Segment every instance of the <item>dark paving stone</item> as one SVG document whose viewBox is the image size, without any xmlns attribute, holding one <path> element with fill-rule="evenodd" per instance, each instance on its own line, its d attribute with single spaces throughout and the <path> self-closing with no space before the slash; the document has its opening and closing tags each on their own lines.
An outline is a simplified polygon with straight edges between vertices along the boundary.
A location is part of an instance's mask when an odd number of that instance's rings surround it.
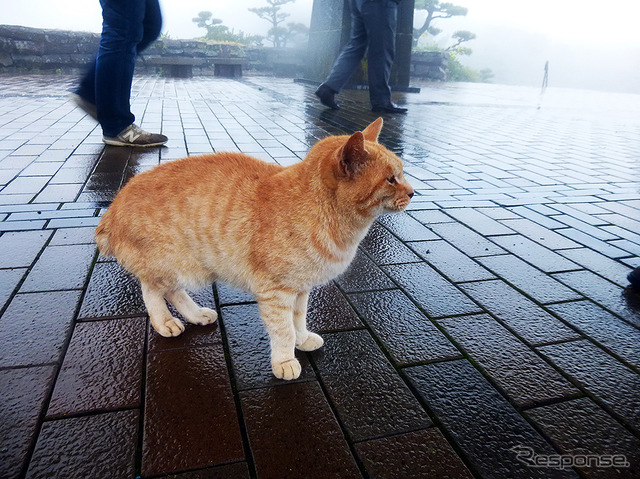
<svg viewBox="0 0 640 479">
<path fill-rule="evenodd" d="M 158 352 L 148 355 L 146 383 L 142 470 L 144 475 L 167 474 L 245 460 L 237 416 L 222 346 L 221 342 L 214 346 Z"/>
<path fill-rule="evenodd" d="M 79 323 L 75 328 L 57 380 L 48 411 L 48 417 L 71 415 L 93 411 L 139 407 L 142 378 L 142 366 L 146 318 L 128 318 L 124 319 Z"/>
<path fill-rule="evenodd" d="M 12 269 L 4 269 L 0 270 L 0 311 L 4 307 L 13 292 L 25 274 L 27 270 L 26 268 L 14 268 Z"/>
<path fill-rule="evenodd" d="M 237 288 L 235 288 L 226 283 L 221 282 L 217 282 L 216 287 L 220 306 L 235 304 L 247 303 L 256 301 L 252 294 Z"/>
<path fill-rule="evenodd" d="M 350 298 L 358 312 L 377 337 L 396 364 L 403 365 L 428 361 L 434 361 L 459 357 L 460 353 L 426 316 L 400 290 L 390 290 L 377 292 L 353 294 Z"/>
<path fill-rule="evenodd" d="M 518 219 L 514 220 L 502 220 L 501 223 L 507 226 L 511 229 L 532 240 L 552 250 L 575 248 L 579 246 L 577 243 L 558 233 L 527 219 Z"/>
<path fill-rule="evenodd" d="M 93 270 L 79 314 L 79 319 L 120 316 L 139 316 L 146 313 L 139 282 L 115 262 L 97 263 Z"/>
<path fill-rule="evenodd" d="M 25 232 L 5 233 L 0 237 L 0 251 L 7 252 L 11 252 L 11 254 L 4 254 L 0 255 L 0 268 L 30 267 L 50 237 L 53 232 L 47 231 L 23 231 Z"/>
<path fill-rule="evenodd" d="M 471 208 L 462 208 L 458 209 L 447 209 L 446 213 L 477 232 L 483 236 L 511 234 L 515 232 L 513 231 L 499 222 L 483 214 L 479 211 Z"/>
<path fill-rule="evenodd" d="M 601 455 L 622 456 L 617 460 L 630 464 L 626 467 L 597 467 L 592 464 L 577 468 L 588 478 L 609 478 L 636 477 L 640 476 L 640 440 L 634 436 L 588 398 L 582 398 L 574 400 L 528 410 L 526 414 L 543 432 L 560 451 L 564 455 Z"/>
<path fill-rule="evenodd" d="M 469 479 L 473 477 L 469 471 L 439 431 L 434 428 L 358 443 L 354 446 L 358 455 L 370 477 L 375 478 L 403 479 L 410 478 Z"/>
<path fill-rule="evenodd" d="M 227 337 L 233 368 L 234 377 L 239 390 L 274 385 L 281 385 L 285 381 L 275 378 L 272 371 L 270 357 L 270 344 L 268 335 L 260 317 L 257 303 L 241 305 L 227 306 L 221 309 L 222 320 Z M 301 363 L 302 369 L 301 375 L 296 381 L 316 379 L 306 354 L 296 350 L 296 356 Z"/>
<path fill-rule="evenodd" d="M 631 269 L 627 266 L 606 256 L 587 248 L 581 248 L 579 249 L 562 251 L 562 255 L 567 257 L 584 267 L 600 275 L 624 288 L 628 283 L 626 277 Z"/>
<path fill-rule="evenodd" d="M 20 477 L 20 473 L 39 428 L 38 421 L 56 374 L 54 366 L 38 367 L 0 370 L 0 477 L 7 478 Z"/>
<path fill-rule="evenodd" d="M 638 433 L 640 429 L 640 397 L 637 393 L 640 389 L 640 376 L 605 352 L 587 341 L 577 341 L 567 343 L 545 346 L 537 349 L 545 356 L 578 384 L 597 399 Z"/>
<path fill-rule="evenodd" d="M 19 294 L 14 297 L 0 320 L 0 342 L 3 346 L 0 350 L 0 367 L 33 365 L 57 362 L 70 332 L 81 291 L 66 291 L 41 293 Z"/>
<path fill-rule="evenodd" d="M 379 218 L 378 222 L 383 225 L 399 238 L 403 241 L 414 241 L 433 240 L 438 238 L 432 231 L 419 221 L 406 213 L 402 213 L 398 214 L 393 214 L 385 215 Z"/>
<path fill-rule="evenodd" d="M 598 306 L 588 301 L 579 301 L 548 306 L 550 310 L 579 330 L 584 334 L 607 348 L 612 352 L 640 370 L 640 331 L 634 327 Z"/>
<path fill-rule="evenodd" d="M 135 477 L 135 456 L 138 432 L 138 411 L 120 411 L 92 416 L 67 419 L 44 423 L 27 473 L 27 478 L 55 477 L 76 478 L 87 477 L 98 478 Z"/>
<path fill-rule="evenodd" d="M 21 292 L 27 292 L 74 289 L 80 289 L 84 287 L 96 250 L 96 245 L 69 245 L 65 246 L 47 246 L 25 280 L 21 288 Z"/>
<path fill-rule="evenodd" d="M 361 246 L 378 265 L 383 265 L 400 263 L 419 262 L 422 260 L 404 244 L 386 229 L 378 224 L 374 224 L 361 244 Z"/>
<path fill-rule="evenodd" d="M 582 299 L 582 296 L 516 257 L 511 255 L 495 256 L 480 258 L 477 260 L 500 277 L 513 285 L 535 300 L 541 303 L 548 303 L 578 299 Z"/>
<path fill-rule="evenodd" d="M 626 295 L 622 288 L 595 274 L 589 271 L 577 271 L 579 272 L 562 273 L 554 275 L 556 279 L 576 290 L 592 300 L 637 326 L 640 326 L 640 304 L 633 299 L 638 297 L 632 293 Z"/>
<path fill-rule="evenodd" d="M 283 386 L 246 391 L 240 393 L 243 414 L 258 477 L 272 478 L 339 479 L 360 478 L 361 475 L 351 454 L 343 434 L 318 384 L 314 382 L 287 384 Z"/>
<path fill-rule="evenodd" d="M 576 395 L 580 392 L 557 372 L 495 320 L 487 315 L 477 315 L 439 321 L 447 332 L 469 355 L 518 407 L 524 407 L 543 402 Z"/>
<path fill-rule="evenodd" d="M 307 325 L 309 330 L 315 332 L 328 332 L 348 330 L 360 328 L 364 326 L 351 306 L 333 282 L 327 284 L 313 289 L 310 294 L 307 313 Z"/>
<path fill-rule="evenodd" d="M 244 462 L 237 463 L 209 468 L 201 470 L 166 476 L 169 479 L 249 479 L 250 477 L 247 464 Z"/>
<path fill-rule="evenodd" d="M 361 249 L 358 249 L 355 258 L 346 271 L 336 279 L 336 283 L 347 293 L 354 292 L 378 290 L 389 289 L 395 287 L 393 283 L 375 264 Z"/>
<path fill-rule="evenodd" d="M 480 308 L 476 305 L 464 294 L 427 264 L 423 263 L 415 263 L 403 265 L 393 265 L 384 267 L 385 271 L 411 296 L 430 317 L 441 317 L 481 312 Z"/>
<path fill-rule="evenodd" d="M 416 242 L 409 243 L 410 247 L 422 258 L 453 282 L 461 282 L 491 279 L 495 279 L 495 276 L 459 250 L 444 241 L 438 241 Z"/>
<path fill-rule="evenodd" d="M 519 235 L 510 235 L 493 237 L 492 240 L 508 251 L 536 267 L 547 273 L 573 270 L 580 269 L 579 265 L 554 252 L 523 236 Z"/>
<path fill-rule="evenodd" d="M 489 312 L 501 320 L 524 340 L 531 345 L 535 345 L 564 340 L 579 338 L 579 334 L 568 327 L 525 296 L 502 281 L 498 280 L 464 284 L 460 287 Z"/>
<path fill-rule="evenodd" d="M 520 446 L 532 447 L 539 454 L 556 454 L 554 450 L 486 380 L 468 361 L 460 360 L 407 368 L 405 372 L 420 395 L 440 421 L 458 447 L 462 450 L 468 461 L 481 477 L 506 477 L 549 478 L 548 471 L 529 467 L 518 461 L 512 448 Z M 571 471 L 558 471 L 554 477 L 578 477 Z"/>
<path fill-rule="evenodd" d="M 506 253 L 503 249 L 466 226 L 460 223 L 441 223 L 428 225 L 435 233 L 440 237 L 448 241 L 465 254 L 471 257 L 488 256 Z"/>
<path fill-rule="evenodd" d="M 337 411 L 339 417 L 352 440 L 356 441 L 428 427 L 432 422 L 366 330 L 324 335 L 325 343 L 324 347 L 312 355 L 320 376 Z"/>
</svg>

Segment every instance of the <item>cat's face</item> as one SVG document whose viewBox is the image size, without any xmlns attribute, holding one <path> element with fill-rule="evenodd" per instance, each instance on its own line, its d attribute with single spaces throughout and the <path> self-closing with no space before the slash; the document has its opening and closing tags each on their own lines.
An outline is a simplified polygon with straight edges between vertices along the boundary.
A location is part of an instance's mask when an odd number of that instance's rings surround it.
<svg viewBox="0 0 640 479">
<path fill-rule="evenodd" d="M 332 161 L 332 171 L 336 194 L 340 203 L 352 205 L 359 214 L 371 217 L 386 213 L 402 211 L 407 207 L 414 193 L 413 189 L 404 177 L 402 162 L 396 155 L 377 142 L 382 123 L 381 117 L 361 132 L 357 132 L 349 137 L 340 137 Z"/>
</svg>

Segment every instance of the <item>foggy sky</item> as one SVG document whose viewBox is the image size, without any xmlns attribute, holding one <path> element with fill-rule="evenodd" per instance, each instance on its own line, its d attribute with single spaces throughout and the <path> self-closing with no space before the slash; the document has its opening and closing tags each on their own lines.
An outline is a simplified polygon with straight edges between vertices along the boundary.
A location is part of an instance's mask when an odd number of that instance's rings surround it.
<svg viewBox="0 0 640 479">
<path fill-rule="evenodd" d="M 463 63 L 475 69 L 491 68 L 495 75 L 494 82 L 537 86 L 540 82 L 545 61 L 550 60 L 550 86 L 602 89 L 612 91 L 640 93 L 640 36 L 636 25 L 640 14 L 640 3 L 635 0 L 610 0 L 606 3 L 583 0 L 447 0 L 454 4 L 467 7 L 470 11 L 466 17 L 438 20 L 434 25 L 446 31 L 431 41 L 445 47 L 450 44 L 450 35 L 456 30 L 470 30 L 477 34 L 477 39 L 467 44 L 473 51 L 473 56 L 461 58 Z M 266 34 L 268 24 L 246 9 L 266 5 L 265 0 L 160 0 L 164 18 L 163 32 L 174 38 L 192 38 L 204 35 L 204 29 L 198 29 L 191 19 L 205 9 L 231 28 L 251 34 Z M 0 23 L 48 28 L 99 32 L 101 23 L 99 0 L 0 0 Z M 313 0 L 297 0 L 292 4 L 285 5 L 282 10 L 292 15 L 286 20 L 309 24 Z M 417 12 L 415 24 L 421 23 L 421 14 Z"/>
</svg>

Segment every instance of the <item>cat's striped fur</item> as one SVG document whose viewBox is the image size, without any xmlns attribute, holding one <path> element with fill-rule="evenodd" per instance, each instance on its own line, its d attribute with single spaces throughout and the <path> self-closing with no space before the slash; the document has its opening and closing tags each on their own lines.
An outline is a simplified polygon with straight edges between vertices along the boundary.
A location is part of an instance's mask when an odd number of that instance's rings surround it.
<svg viewBox="0 0 640 479">
<path fill-rule="evenodd" d="M 198 288 L 219 279 L 253 293 L 258 301 L 260 313 L 270 337 L 273 373 L 279 378 L 290 379 L 300 376 L 300 365 L 294 355 L 294 347 L 306 351 L 317 349 L 323 344 L 322 338 L 306 329 L 307 299 L 311 288 L 330 280 L 344 271 L 352 260 L 359 244 L 378 214 L 404 210 L 414 191 L 404 178 L 400 159 L 377 142 L 382 123 L 381 117 L 365 129 L 350 136 L 333 136 L 318 142 L 303 161 L 288 167 L 273 165 L 239 153 L 221 153 L 184 159 L 164 164 L 131 179 L 119 193 L 97 227 L 96 240 L 103 255 L 114 255 L 121 264 L 141 281 L 143 297 L 153 326 L 162 336 L 178 336 L 185 326 L 171 315 L 165 303 L 165 298 L 192 324 L 209 324 L 217 319 L 216 311 L 196 305 L 185 290 Z"/>
</svg>

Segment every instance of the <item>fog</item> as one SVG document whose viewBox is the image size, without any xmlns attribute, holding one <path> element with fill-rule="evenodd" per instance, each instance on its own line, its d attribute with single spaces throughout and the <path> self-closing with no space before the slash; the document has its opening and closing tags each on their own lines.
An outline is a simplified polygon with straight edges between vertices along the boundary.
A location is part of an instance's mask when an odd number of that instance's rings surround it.
<svg viewBox="0 0 640 479">
<path fill-rule="evenodd" d="M 550 61 L 549 86 L 583 88 L 622 92 L 640 93 L 640 39 L 636 22 L 640 15 L 640 2 L 633 0 L 610 0 L 605 3 L 588 0 L 450 0 L 453 4 L 468 7 L 468 16 L 436 20 L 433 25 L 445 31 L 429 41 L 445 47 L 451 44 L 450 35 L 457 30 L 469 30 L 477 35 L 476 40 L 465 44 L 473 50 L 472 56 L 461 58 L 462 63 L 475 69 L 490 68 L 494 74 L 493 82 L 537 86 L 541 84 L 545 61 Z M 236 31 L 265 35 L 270 25 L 246 9 L 266 5 L 265 0 L 161 0 L 164 18 L 163 32 L 174 38 L 195 38 L 205 33 L 190 20 L 206 9 Z M 36 27 L 100 32 L 101 16 L 98 0 L 21 0 L 0 0 L 1 23 Z M 293 3 L 283 6 L 282 11 L 292 15 L 286 20 L 309 24 L 313 0 L 297 0 Z M 415 25 L 419 24 L 424 14 L 417 11 Z"/>
</svg>

